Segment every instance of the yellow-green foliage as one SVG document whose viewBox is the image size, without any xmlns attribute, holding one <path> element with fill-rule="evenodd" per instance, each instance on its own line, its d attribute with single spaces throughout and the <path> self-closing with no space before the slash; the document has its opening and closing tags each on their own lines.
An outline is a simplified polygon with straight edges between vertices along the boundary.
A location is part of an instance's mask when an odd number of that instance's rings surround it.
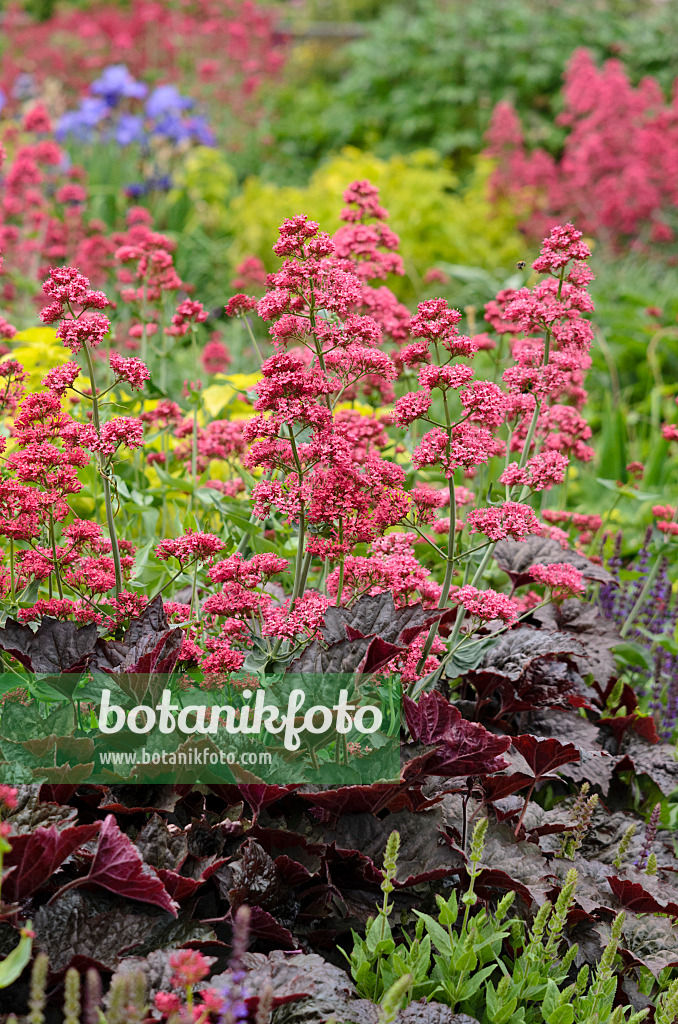
<svg viewBox="0 0 678 1024">
<path fill-rule="evenodd" d="M 4 360 L 17 360 L 29 374 L 24 386 L 28 391 L 34 392 L 42 389 L 42 378 L 48 371 L 69 361 L 71 354 L 57 337 L 55 328 L 42 326 L 29 328 L 19 332 L 13 337 L 11 351 L 4 358 Z"/>
<path fill-rule="evenodd" d="M 182 195 L 186 196 L 188 213 L 185 230 L 200 224 L 205 227 L 223 230 L 227 228 L 229 220 L 228 201 L 235 184 L 236 176 L 234 171 L 223 152 L 213 147 L 198 146 L 191 149 L 186 155 L 182 165 L 174 174 L 176 188 L 170 193 L 169 203 L 177 202 Z"/>
<path fill-rule="evenodd" d="M 270 251 L 283 218 L 302 212 L 320 222 L 322 228 L 332 232 L 340 226 L 339 216 L 342 206 L 342 192 L 353 180 L 367 178 L 381 189 L 381 202 L 390 212 L 389 226 L 401 237 L 401 250 L 409 280 L 390 282 L 401 297 L 408 298 L 420 290 L 420 280 L 425 271 L 440 261 L 493 269 L 510 267 L 521 255 L 524 247 L 516 232 L 515 221 L 507 207 L 497 209 L 491 205 L 488 196 L 488 180 L 493 166 L 487 159 L 477 158 L 470 177 L 462 188 L 447 161 L 434 151 L 425 150 L 384 160 L 353 148 L 347 148 L 315 170 L 306 188 L 281 187 L 253 178 L 246 180 L 242 192 L 231 202 L 229 230 L 235 235 L 231 253 L 234 263 L 249 255 L 259 256 L 270 271 L 279 263 Z"/>
</svg>

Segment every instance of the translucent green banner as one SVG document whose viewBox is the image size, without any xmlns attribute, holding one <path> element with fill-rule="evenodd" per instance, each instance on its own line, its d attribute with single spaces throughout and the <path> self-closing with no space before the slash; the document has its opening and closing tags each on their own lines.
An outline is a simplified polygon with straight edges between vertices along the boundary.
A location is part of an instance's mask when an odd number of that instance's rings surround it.
<svg viewBox="0 0 678 1024">
<path fill-rule="evenodd" d="M 239 783 L 345 785 L 391 781 L 400 777 L 401 691 L 396 683 L 360 682 L 351 675 L 287 674 L 281 677 L 232 676 L 228 682 L 204 689 L 185 676 L 110 674 L 22 675 L 0 675 L 0 776 L 0 782 L 68 784 L 188 783 L 192 784 Z"/>
</svg>

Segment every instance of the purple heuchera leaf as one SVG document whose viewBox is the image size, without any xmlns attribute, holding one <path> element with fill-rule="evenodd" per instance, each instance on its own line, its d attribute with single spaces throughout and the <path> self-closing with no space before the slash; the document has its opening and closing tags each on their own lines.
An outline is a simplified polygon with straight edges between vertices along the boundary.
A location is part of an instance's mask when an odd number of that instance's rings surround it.
<svg viewBox="0 0 678 1024">
<path fill-rule="evenodd" d="M 423 693 L 417 702 L 404 695 L 403 700 L 403 708 L 408 729 L 413 739 L 428 744 L 438 742 L 461 717 L 460 713 L 437 689 Z"/>
<path fill-rule="evenodd" d="M 564 744 L 553 738 L 541 739 L 529 734 L 514 737 L 512 741 L 513 745 L 522 756 L 533 773 L 535 780 L 553 772 L 562 765 L 580 760 L 579 750 L 571 743 Z"/>
<path fill-rule="evenodd" d="M 424 773 L 449 777 L 459 777 L 475 775 L 485 775 L 504 770 L 508 764 L 500 757 L 510 746 L 510 738 L 492 734 L 481 725 L 466 721 L 458 710 L 436 691 L 422 694 L 418 704 L 406 696 L 403 700 L 407 726 L 414 739 L 427 745 L 435 743 L 438 748 L 422 760 L 421 769 Z"/>
<path fill-rule="evenodd" d="M 6 900 L 15 901 L 24 899 L 38 890 L 77 849 L 95 837 L 99 830 L 100 822 L 89 825 L 82 825 L 59 830 L 54 824 L 46 828 L 40 827 L 29 833 L 11 837 L 11 851 L 5 854 L 4 866 L 14 868 L 3 881 L 3 895 Z"/>
<path fill-rule="evenodd" d="M 94 652 L 98 632 L 95 623 L 80 626 L 45 616 L 34 633 L 29 626 L 21 625 L 10 617 L 0 632 L 0 649 L 11 655 L 29 670 L 34 672 L 56 674 L 83 670 Z"/>
<path fill-rule="evenodd" d="M 155 870 L 144 862 L 138 849 L 118 826 L 113 815 L 109 814 L 102 824 L 98 846 L 88 874 L 67 884 L 56 895 L 54 899 L 69 889 L 82 885 L 94 885 L 123 897 L 159 906 L 176 917 L 178 908 L 168 893 Z"/>
<path fill-rule="evenodd" d="M 509 737 L 497 736 L 487 730 L 483 726 L 460 718 L 443 739 L 437 751 L 434 752 L 427 766 L 429 773 L 446 777 L 483 776 L 505 770 L 507 763 L 500 755 L 510 748 L 511 741 Z"/>
</svg>

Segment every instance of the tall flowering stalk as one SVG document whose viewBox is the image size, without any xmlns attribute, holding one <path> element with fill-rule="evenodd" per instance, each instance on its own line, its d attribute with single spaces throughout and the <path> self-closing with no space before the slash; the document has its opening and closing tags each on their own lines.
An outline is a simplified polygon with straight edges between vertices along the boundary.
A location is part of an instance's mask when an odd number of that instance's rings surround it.
<svg viewBox="0 0 678 1024">
<path fill-rule="evenodd" d="M 419 419 L 433 426 L 414 449 L 412 459 L 416 468 L 439 467 L 448 481 L 450 514 L 448 550 L 440 607 L 447 603 L 456 561 L 465 560 L 463 587 L 456 593 L 460 608 L 450 639 L 452 649 L 459 639 L 466 614 L 477 614 L 477 586 L 482 580 L 497 541 L 509 536 L 519 541 L 544 530 L 525 498 L 564 481 L 570 454 L 589 459 L 592 453 L 584 442 L 591 432 L 577 410 L 585 398 L 581 377 L 590 362 L 591 325 L 582 316 L 593 308 L 585 288 L 592 276 L 585 263 L 591 253 L 571 224 L 552 231 L 532 269 L 548 276 L 533 288 L 505 294 L 487 310 L 489 320 L 500 318 L 514 336 L 512 351 L 515 362 L 502 376 L 506 392 L 493 382 L 477 380 L 473 369 L 456 358 L 473 358 L 477 348 L 472 339 L 459 335 L 457 326 L 462 316 L 439 299 L 422 303 L 410 326 L 413 334 L 424 339 L 402 351 L 401 360 L 422 365 L 418 375 L 419 390 L 399 398 L 395 408 L 395 421 L 405 427 Z M 472 549 L 485 551 L 471 576 L 470 547 L 455 558 L 456 508 L 454 478 L 459 469 L 471 474 L 497 456 L 505 453 L 506 459 L 497 483 L 504 485 L 504 502 L 469 511 L 466 520 L 469 532 L 484 535 L 488 540 Z M 431 417 L 435 393 L 441 397 L 445 420 L 440 424 Z M 438 627 L 432 625 L 418 665 L 422 670 Z M 506 442 L 495 436 L 501 428 L 506 429 Z M 572 404 L 560 404 L 560 397 L 567 397 Z M 493 600 L 487 591 L 483 600 Z"/>
<path fill-rule="evenodd" d="M 281 269 L 267 278 L 267 294 L 255 304 L 260 317 L 268 323 L 275 354 L 264 361 L 252 418 L 243 426 L 244 466 L 261 476 L 251 491 L 255 518 L 290 524 L 297 537 L 291 591 L 284 608 L 289 617 L 285 630 L 275 623 L 268 596 L 261 592 L 252 605 L 229 586 L 242 570 L 234 556 L 209 571 L 213 580 L 224 578 L 224 592 L 203 606 L 227 617 L 218 653 L 226 667 L 235 661 L 231 620 L 256 615 L 262 635 L 275 638 L 270 656 L 291 655 L 315 635 L 327 603 L 350 605 L 362 595 L 391 590 L 398 605 L 422 602 L 427 608 L 458 606 L 448 651 L 436 636 L 437 624 L 414 645 L 415 663 L 398 666 L 408 681 L 422 680 L 467 639 L 462 626 L 470 618 L 472 631 L 485 621 L 498 618 L 510 626 L 520 609 L 506 594 L 479 588 L 497 540 L 552 532 L 524 499 L 563 481 L 570 456 L 590 459 L 589 429 L 579 410 L 586 396 L 582 386 L 592 331 L 584 316 L 593 307 L 585 289 L 592 276 L 584 264 L 590 253 L 571 224 L 553 231 L 533 269 L 548 276 L 533 289 L 503 294 L 488 314 L 508 326 L 514 363 L 504 372 L 502 385 L 480 378 L 469 363 L 483 345 L 458 331 L 462 315 L 439 298 L 422 303 L 414 317 L 406 319 L 386 288 L 367 283 L 399 268 L 395 236 L 386 228 L 374 188 L 366 182 L 355 182 L 346 193 L 345 225 L 333 239 L 302 215 L 284 222 L 274 249 L 284 260 Z M 363 417 L 341 406 L 347 395 L 355 401 L 361 391 L 373 402 L 393 393 L 391 384 L 401 372 L 417 374 L 418 389 L 398 399 L 390 416 Z M 583 591 L 580 573 L 560 565 L 535 567 L 533 579 L 559 598 Z M 484 507 L 461 481 L 503 456 L 496 480 L 505 497 Z M 414 487 L 394 455 L 405 449 L 386 432 L 389 426 L 408 428 L 418 421 L 429 427 L 411 452 Z M 414 553 L 417 538 L 425 539 L 442 563 L 442 583 L 435 582 Z M 245 314 L 256 302 L 240 294 L 228 303 L 228 314 Z M 447 532 L 446 551 L 437 542 L 437 532 Z M 389 356 L 381 349 L 386 337 L 395 345 Z M 458 509 L 474 504 L 462 521 Z M 367 554 L 354 554 L 357 545 L 367 545 Z"/>
<path fill-rule="evenodd" d="M 505 338 L 512 358 L 500 381 L 484 378 L 478 355 L 492 343 L 488 335 L 463 335 L 460 314 L 440 298 L 423 302 L 412 317 L 383 282 L 389 274 L 403 272 L 397 242 L 371 183 L 358 180 L 346 190 L 341 229 L 332 238 L 302 214 L 284 221 L 274 250 L 283 263 L 266 281 L 266 294 L 258 300 L 239 293 L 226 304 L 227 315 L 257 314 L 268 330 L 273 352 L 263 360 L 249 419 L 237 421 L 199 419 L 197 400 L 190 416 L 167 398 L 135 417 L 105 419 L 105 395 L 123 382 L 139 391 L 150 377 L 144 361 L 108 351 L 108 386 L 102 386 L 101 341 L 110 334 L 106 297 L 72 266 L 52 271 L 44 288 L 52 300 L 41 316 L 75 354 L 82 352 L 91 389 L 77 385 L 81 367 L 74 359 L 48 373 L 43 381 L 48 393 L 26 399 L 15 418 L 12 452 L 4 463 L 20 479 L 0 482 L 3 532 L 20 547 L 0 583 L 7 592 L 46 580 L 50 595 L 17 612 L 24 622 L 49 614 L 115 628 L 145 606 L 146 595 L 123 590 L 134 565 L 134 545 L 116 534 L 114 470 L 120 445 L 141 449 L 144 423 L 154 429 L 146 450 L 148 480 L 155 465 L 177 481 L 183 472 L 216 492 L 208 533 L 180 529 L 181 499 L 160 498 L 162 531 L 171 535 L 155 545 L 156 569 L 169 618 L 187 629 L 179 660 L 202 670 L 207 685 L 243 668 L 261 673 L 288 663 L 321 636 L 328 606 L 351 608 L 363 597 L 391 593 L 397 609 L 422 605 L 435 623 L 392 658 L 389 668 L 417 693 L 488 621 L 507 629 L 544 594 L 556 601 L 584 591 L 580 573 L 566 565 L 535 565 L 529 572 L 535 588 L 526 599 L 482 585 L 497 541 L 564 534 L 544 515 L 541 521 L 530 503 L 532 496 L 564 481 L 570 458 L 589 459 L 589 428 L 581 414 L 590 340 L 587 249 L 572 225 L 553 230 L 533 268 L 546 276 L 532 290 L 502 291 L 485 311 L 490 327 Z M 168 299 L 180 286 L 168 240 L 153 232 L 143 211 L 135 211 L 116 251 L 121 302 L 119 315 L 130 345 L 139 341 L 165 361 L 167 337 L 191 334 L 195 364 L 197 332 L 207 313 L 199 303 L 186 298 L 168 315 Z M 73 518 L 68 498 L 79 490 L 78 472 L 94 455 L 102 482 L 109 540 L 95 523 Z M 233 503 L 250 484 L 250 522 L 260 522 L 265 538 L 294 550 L 293 558 L 259 549 L 246 528 L 239 543 L 229 536 L 229 501 L 237 524 L 243 515 Z M 91 405 L 91 422 L 74 419 L 61 410 L 62 396 L 76 392 L 78 416 Z M 173 600 L 172 588 L 189 582 L 191 601 Z M 396 400 L 397 381 L 415 381 L 415 387 Z M 160 330 L 164 340 L 159 350 L 149 341 Z M 143 465 L 136 464 L 137 488 L 143 487 Z"/>
<path fill-rule="evenodd" d="M 83 392 L 73 386 L 80 373 L 78 362 L 69 362 L 47 375 L 45 382 L 54 394 L 63 394 L 69 387 L 92 402 L 92 426 L 80 429 L 79 443 L 95 454 L 102 483 L 106 516 L 115 576 L 115 597 L 119 598 L 124 586 L 120 550 L 116 532 L 111 487 L 113 457 L 121 444 L 131 448 L 140 447 L 143 442 L 143 426 L 139 420 L 128 417 L 120 417 L 104 423 L 101 419 L 100 402 L 110 388 L 97 392 L 92 350 L 101 343 L 110 330 L 110 321 L 104 314 L 93 312 L 105 308 L 109 303 L 103 292 L 92 290 L 88 279 L 74 268 L 54 268 L 42 289 L 53 301 L 42 309 L 41 318 L 47 324 L 58 322 L 57 335 L 74 354 L 83 352 L 90 384 L 89 392 Z M 140 360 L 123 358 L 114 353 L 111 357 L 111 367 L 117 380 L 126 380 L 139 389 L 150 376 L 146 367 Z M 53 542 L 55 558 L 56 567 L 56 547 Z"/>
</svg>

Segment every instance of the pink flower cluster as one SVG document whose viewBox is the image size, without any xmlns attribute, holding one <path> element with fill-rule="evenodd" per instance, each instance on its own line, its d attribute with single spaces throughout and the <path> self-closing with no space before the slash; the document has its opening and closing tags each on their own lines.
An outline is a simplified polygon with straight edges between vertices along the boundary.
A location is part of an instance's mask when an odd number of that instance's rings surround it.
<svg viewBox="0 0 678 1024">
<path fill-rule="evenodd" d="M 498 161 L 492 184 L 496 195 L 508 195 L 519 210 L 524 228 L 535 238 L 545 234 L 555 223 L 572 218 L 586 231 L 620 248 L 631 238 L 635 247 L 671 242 L 675 236 L 671 222 L 678 200 L 675 171 L 678 164 L 678 111 L 676 95 L 668 105 L 658 82 L 647 76 L 634 88 L 620 60 L 609 60 L 599 69 L 586 49 L 574 52 L 565 72 L 563 96 L 564 108 L 558 120 L 568 130 L 561 156 L 557 159 L 539 147 L 530 150 L 515 110 L 504 101 L 495 108 L 488 136 L 488 153 Z"/>
</svg>

